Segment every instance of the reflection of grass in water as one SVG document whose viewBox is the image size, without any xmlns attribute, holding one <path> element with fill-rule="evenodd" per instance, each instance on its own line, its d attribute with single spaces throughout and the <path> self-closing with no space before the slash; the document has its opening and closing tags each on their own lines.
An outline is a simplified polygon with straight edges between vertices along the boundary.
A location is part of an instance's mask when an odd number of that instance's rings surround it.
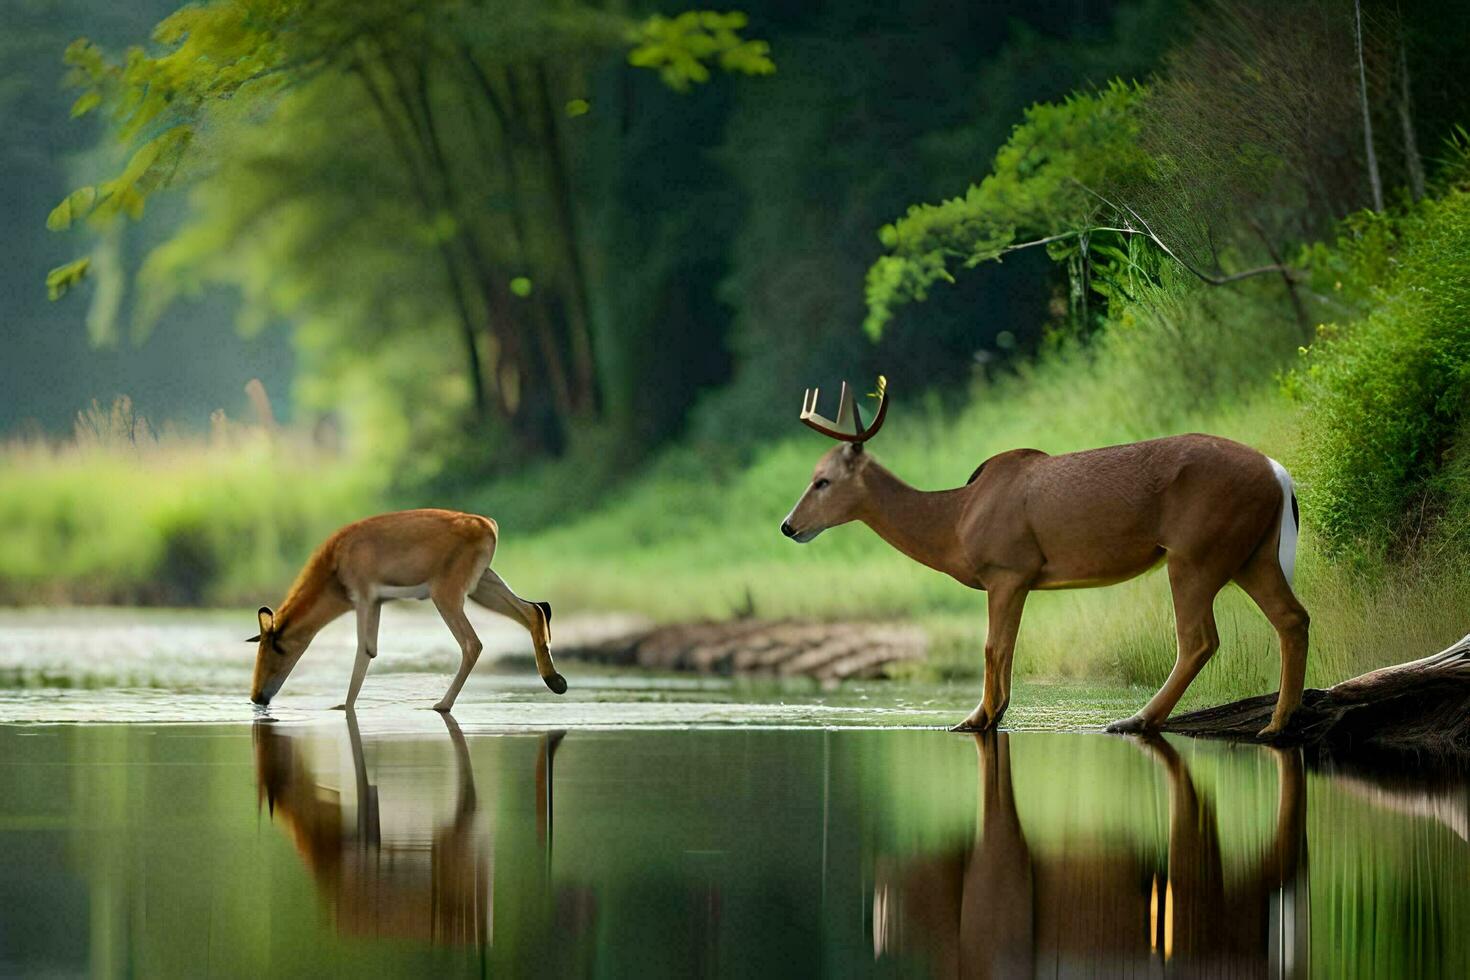
<svg viewBox="0 0 1470 980">
<path fill-rule="evenodd" d="M 1470 920 L 1470 846 L 1443 826 L 1425 819 L 1388 813 L 1340 793 L 1322 792 L 1331 780 L 1316 781 L 1308 816 L 1313 895 L 1312 941 L 1315 950 L 1371 948 L 1372 962 L 1363 964 L 1359 976 L 1470 976 L 1470 952 L 1466 945 L 1464 924 Z M 1463 807 L 1466 789 L 1460 788 Z M 1420 973 L 1408 967 L 1418 963 Z"/>
</svg>

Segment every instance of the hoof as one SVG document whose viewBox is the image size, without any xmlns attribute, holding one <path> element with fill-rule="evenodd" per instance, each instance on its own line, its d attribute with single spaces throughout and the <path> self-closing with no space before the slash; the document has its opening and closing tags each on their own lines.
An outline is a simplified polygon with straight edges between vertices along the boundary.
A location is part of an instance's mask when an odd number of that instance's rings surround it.
<svg viewBox="0 0 1470 980">
<path fill-rule="evenodd" d="M 947 730 L 952 733 L 983 733 L 997 728 L 999 720 L 982 717 L 978 719 L 971 716 Z"/>
<path fill-rule="evenodd" d="M 568 687 L 567 682 L 563 676 L 558 673 L 555 673 L 549 677 L 543 678 L 544 684 L 554 693 L 560 695 L 565 693 Z"/>
<path fill-rule="evenodd" d="M 328 710 L 340 711 L 344 711 L 351 710 L 349 705 L 345 703 L 341 703 L 332 707 L 332 708 Z"/>
<path fill-rule="evenodd" d="M 453 706 L 452 702 L 441 701 L 433 705 L 431 709 L 443 714 L 447 714 L 451 712 Z"/>
<path fill-rule="evenodd" d="M 1277 724 L 1273 722 L 1262 729 L 1257 733 L 1256 738 L 1263 740 L 1274 740 L 1278 738 L 1283 734 L 1285 726 Z"/>
<path fill-rule="evenodd" d="M 1104 728 L 1104 732 L 1111 734 L 1146 734 L 1154 732 L 1158 729 L 1138 715 L 1112 722 Z"/>
</svg>

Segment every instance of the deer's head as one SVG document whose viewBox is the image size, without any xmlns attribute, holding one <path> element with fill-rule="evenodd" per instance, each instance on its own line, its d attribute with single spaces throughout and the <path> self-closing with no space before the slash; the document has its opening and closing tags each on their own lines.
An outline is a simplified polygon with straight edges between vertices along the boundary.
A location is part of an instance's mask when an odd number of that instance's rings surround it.
<svg viewBox="0 0 1470 980">
<path fill-rule="evenodd" d="M 269 607 L 262 606 L 258 611 L 259 633 L 246 641 L 258 643 L 257 653 L 251 689 L 251 701 L 258 705 L 268 705 L 271 699 L 279 690 L 305 650 L 304 646 L 299 649 L 289 650 L 280 643 L 280 635 L 273 612 Z"/>
<path fill-rule="evenodd" d="M 810 483 L 781 525 L 782 534 L 800 543 L 811 541 L 824 530 L 859 518 L 868 492 L 863 478 L 870 461 L 863 444 L 882 427 L 886 412 L 886 379 L 880 375 L 875 393 L 878 403 L 872 423 L 865 427 L 848 385 L 842 384 L 837 418 L 834 422 L 816 413 L 819 390 L 807 389 L 800 418 L 804 424 L 842 443 L 826 452 L 817 463 Z"/>
</svg>

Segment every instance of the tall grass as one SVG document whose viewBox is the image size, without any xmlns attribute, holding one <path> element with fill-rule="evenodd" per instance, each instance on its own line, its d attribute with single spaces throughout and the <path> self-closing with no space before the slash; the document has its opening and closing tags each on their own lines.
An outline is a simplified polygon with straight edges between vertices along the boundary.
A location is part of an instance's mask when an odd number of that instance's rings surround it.
<svg viewBox="0 0 1470 980">
<path fill-rule="evenodd" d="M 914 619 L 927 627 L 933 643 L 922 675 L 970 681 L 980 673 L 985 597 L 904 558 L 860 525 L 835 528 L 807 547 L 792 544 L 777 529 L 829 442 L 796 424 L 794 398 L 791 435 L 740 457 L 727 446 L 675 445 L 632 480 L 602 494 L 589 478 L 577 493 L 585 508 L 539 529 L 538 488 L 566 469 L 544 466 L 514 480 L 429 499 L 396 499 L 383 481 L 300 435 L 218 421 L 210 438 L 156 434 L 122 409 L 92 412 L 65 445 L 18 441 L 0 450 L 0 602 L 140 602 L 181 604 L 257 603 L 282 591 L 312 548 L 340 523 L 395 506 L 439 505 L 488 513 L 502 523 L 497 567 L 519 591 L 569 609 L 635 610 L 666 621 L 735 616 Z M 1283 394 L 1278 373 L 1295 358 L 1296 327 L 1270 283 L 1257 282 L 1229 292 L 1166 281 L 1128 307 L 1089 344 L 1061 344 L 1013 373 L 978 381 L 960 408 L 947 408 L 938 395 L 915 395 L 919 381 L 894 375 L 888 424 L 869 449 L 888 467 L 921 489 L 960 486 L 979 462 L 997 452 L 1026 445 L 1057 453 L 1187 431 L 1209 431 L 1253 445 L 1291 466 L 1301 457 L 1299 408 Z M 1464 563 L 1425 551 L 1416 561 L 1365 566 L 1332 560 L 1316 537 L 1307 511 L 1297 587 L 1314 618 L 1308 682 L 1319 685 L 1437 649 L 1465 632 L 1470 584 Z M 1157 573 L 1107 589 L 1038 593 L 1029 598 L 1015 663 L 1021 677 L 1091 679 L 1155 686 L 1173 663 L 1174 639 L 1167 582 Z M 1223 649 L 1190 691 L 1187 704 L 1273 689 L 1278 665 L 1275 634 L 1242 593 L 1230 586 L 1216 604 Z M 1443 478 L 1470 486 L 1462 459 Z"/>
<path fill-rule="evenodd" d="M 80 416 L 75 439 L 60 444 L 39 440 L 14 441 L 0 449 L 0 601 L 198 605 L 261 601 L 275 595 L 322 536 L 346 520 L 372 512 L 380 493 L 363 472 L 298 435 L 232 423 L 217 414 L 209 438 L 156 432 L 121 398 L 110 410 L 96 407 Z"/>
<path fill-rule="evenodd" d="M 811 466 L 830 443 L 796 425 L 790 438 L 761 450 L 743 467 L 724 466 L 687 447 L 667 453 L 653 469 L 594 512 L 524 538 L 507 521 L 499 564 L 517 587 L 572 606 L 638 610 L 664 620 L 725 616 L 751 608 L 759 616 L 908 617 L 926 623 L 934 643 L 926 672 L 953 677 L 978 676 L 985 624 L 984 597 L 904 558 L 859 524 L 835 529 L 803 548 L 782 538 L 777 526 L 808 480 Z M 1290 465 L 1299 454 L 1297 408 L 1282 394 L 1277 373 L 1294 357 L 1296 326 L 1265 286 L 1230 293 L 1192 289 L 1175 282 L 1130 309 L 1090 346 L 1063 346 L 1012 375 L 978 385 L 964 408 L 950 413 L 934 398 L 907 397 L 902 377 L 893 379 L 888 425 L 870 448 L 885 465 L 919 488 L 959 486 L 982 459 L 1006 449 L 1029 446 L 1057 453 L 1187 431 L 1207 431 L 1249 443 Z M 1317 546 L 1308 523 L 1299 559 L 1298 588 L 1315 619 L 1308 682 L 1323 685 L 1381 664 L 1427 653 L 1464 634 L 1470 575 L 1447 566 L 1382 569 L 1373 577 L 1331 563 Z M 1163 680 L 1175 656 L 1168 583 L 1157 574 L 1111 588 L 1034 594 L 1029 600 L 1017 651 L 1017 674 L 1035 677 L 1101 677 L 1149 686 Z M 1223 650 L 1190 691 L 1191 702 L 1275 688 L 1278 663 L 1275 634 L 1249 600 L 1232 585 L 1216 604 Z"/>
</svg>

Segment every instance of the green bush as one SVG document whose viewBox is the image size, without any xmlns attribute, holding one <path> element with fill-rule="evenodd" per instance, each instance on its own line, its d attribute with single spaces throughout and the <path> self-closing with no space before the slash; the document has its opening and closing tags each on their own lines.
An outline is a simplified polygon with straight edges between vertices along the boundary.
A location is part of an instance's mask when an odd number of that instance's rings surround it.
<svg viewBox="0 0 1470 980">
<path fill-rule="evenodd" d="M 1368 218 L 1347 223 L 1334 283 L 1371 283 L 1364 298 L 1374 309 L 1358 322 L 1318 327 L 1318 338 L 1288 382 L 1306 409 L 1301 447 L 1303 498 L 1308 518 L 1332 553 L 1369 562 L 1422 539 L 1448 505 L 1442 474 L 1456 438 L 1470 414 L 1470 195 L 1453 188 L 1439 198 L 1426 200 L 1396 218 Z"/>
</svg>

